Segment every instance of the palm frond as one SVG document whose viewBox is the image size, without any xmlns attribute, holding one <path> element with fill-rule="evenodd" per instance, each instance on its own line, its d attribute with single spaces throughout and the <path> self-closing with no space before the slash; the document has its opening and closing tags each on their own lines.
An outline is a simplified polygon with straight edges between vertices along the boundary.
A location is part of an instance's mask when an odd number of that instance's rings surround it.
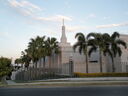
<svg viewBox="0 0 128 96">
<path fill-rule="evenodd" d="M 92 32 L 87 35 L 87 39 L 89 39 L 91 37 L 95 37 L 96 35 L 96 33 Z"/>
<path fill-rule="evenodd" d="M 80 32 L 78 33 L 76 33 L 75 38 L 78 38 L 80 36 L 84 38 L 84 34 Z"/>
<path fill-rule="evenodd" d="M 117 39 L 116 42 L 117 44 L 122 45 L 126 50 L 127 46 L 126 42 L 120 39 Z"/>
<path fill-rule="evenodd" d="M 111 38 L 115 39 L 120 37 L 120 34 L 118 32 L 114 32 L 111 36 Z"/>
<path fill-rule="evenodd" d="M 117 52 L 120 57 L 122 54 L 121 48 L 119 47 L 117 47 Z"/>
<path fill-rule="evenodd" d="M 78 46 L 80 47 L 78 49 L 80 54 L 81 54 L 83 49 L 82 46 Z"/>
<path fill-rule="evenodd" d="M 92 52 L 96 52 L 97 48 L 97 47 L 94 46 L 90 48 L 89 49 L 88 53 L 89 57 L 91 56 Z"/>
<path fill-rule="evenodd" d="M 73 46 L 73 47 L 74 53 L 76 49 L 79 45 L 80 47 L 80 42 L 76 42 Z"/>
</svg>

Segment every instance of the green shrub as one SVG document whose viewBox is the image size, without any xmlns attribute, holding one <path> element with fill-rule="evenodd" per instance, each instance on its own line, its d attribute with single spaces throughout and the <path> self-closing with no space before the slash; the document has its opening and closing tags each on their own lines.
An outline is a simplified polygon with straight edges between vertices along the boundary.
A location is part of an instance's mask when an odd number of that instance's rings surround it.
<svg viewBox="0 0 128 96">
<path fill-rule="evenodd" d="M 1 78 L 6 75 L 10 76 L 8 75 L 10 75 L 12 70 L 11 63 L 11 59 L 6 58 L 4 57 L 0 57 L 0 78 Z"/>
<path fill-rule="evenodd" d="M 128 73 L 83 73 L 75 72 L 74 75 L 76 77 L 128 77 Z"/>
<path fill-rule="evenodd" d="M 48 74 L 43 74 L 42 77 L 44 79 L 52 79 L 63 78 L 67 78 L 71 76 L 64 75 L 60 75 L 53 73 L 46 73 Z"/>
</svg>

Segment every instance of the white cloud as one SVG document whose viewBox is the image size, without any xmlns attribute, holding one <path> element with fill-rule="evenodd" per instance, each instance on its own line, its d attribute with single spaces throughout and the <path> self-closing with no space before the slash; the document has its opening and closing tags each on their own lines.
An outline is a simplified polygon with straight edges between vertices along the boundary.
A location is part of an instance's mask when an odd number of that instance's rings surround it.
<svg viewBox="0 0 128 96">
<path fill-rule="evenodd" d="M 73 32 L 82 31 L 90 28 L 83 26 L 66 26 L 66 30 L 70 32 Z"/>
<path fill-rule="evenodd" d="M 67 16 L 59 15 L 54 15 L 56 16 L 46 17 L 34 17 L 34 19 L 41 21 L 58 21 L 56 22 L 61 21 L 63 20 L 61 19 L 64 19 L 68 21 L 72 21 L 72 18 Z"/>
<path fill-rule="evenodd" d="M 26 16 L 26 15 L 30 15 L 30 16 L 34 14 L 39 11 L 42 11 L 42 9 L 38 6 L 29 2 L 25 0 L 20 1 L 16 0 L 8 0 L 9 5 L 14 8 L 21 13 Z"/>
<path fill-rule="evenodd" d="M 16 0 L 8 0 L 10 6 L 14 8 L 16 9 L 14 10 L 16 10 L 20 13 L 25 16 L 29 16 L 33 19 L 39 21 L 50 21 L 59 22 L 63 20 L 61 19 L 64 19 L 68 21 L 72 21 L 72 17 L 65 16 L 61 15 L 57 15 L 48 17 L 40 16 L 37 14 L 41 13 L 42 9 L 38 6 L 29 2 L 25 0 L 20 1 Z"/>
<path fill-rule="evenodd" d="M 114 24 L 103 25 L 99 25 L 95 27 L 97 28 L 108 28 L 117 27 L 124 26 L 128 26 L 128 22 L 126 23 Z"/>
<path fill-rule="evenodd" d="M 5 37 L 9 38 L 10 36 L 11 35 L 7 32 L 0 32 L 0 37 Z"/>
<path fill-rule="evenodd" d="M 26 10 L 28 8 L 30 10 L 36 9 L 37 10 L 41 10 L 39 11 L 43 10 L 38 6 L 31 3 L 25 0 L 20 1 L 14 0 L 8 0 L 9 4 L 13 7 L 20 7 L 25 8 L 26 6 Z"/>
<path fill-rule="evenodd" d="M 90 14 L 88 14 L 85 19 L 88 20 L 88 19 L 92 19 L 97 17 L 96 14 L 92 13 Z"/>
<path fill-rule="evenodd" d="M 90 13 L 88 17 L 91 18 L 95 18 L 96 16 L 96 14 L 92 13 L 91 15 Z"/>
</svg>

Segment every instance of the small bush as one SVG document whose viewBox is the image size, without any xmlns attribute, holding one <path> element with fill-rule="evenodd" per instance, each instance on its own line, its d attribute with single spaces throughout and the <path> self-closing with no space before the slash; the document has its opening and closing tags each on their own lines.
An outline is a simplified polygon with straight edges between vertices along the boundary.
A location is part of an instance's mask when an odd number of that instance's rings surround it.
<svg viewBox="0 0 128 96">
<path fill-rule="evenodd" d="M 128 77 L 128 73 L 83 73 L 75 72 L 74 75 L 76 77 Z"/>
<path fill-rule="evenodd" d="M 0 80 L 3 76 L 7 76 L 5 75 L 10 76 L 11 75 L 12 69 L 11 63 L 11 59 L 6 58 L 4 57 L 0 57 Z"/>
</svg>

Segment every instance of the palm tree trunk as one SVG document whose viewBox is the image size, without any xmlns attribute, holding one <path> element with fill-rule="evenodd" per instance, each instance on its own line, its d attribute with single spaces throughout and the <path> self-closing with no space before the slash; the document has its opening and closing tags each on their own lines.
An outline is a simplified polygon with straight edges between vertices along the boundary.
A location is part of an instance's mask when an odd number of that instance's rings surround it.
<svg viewBox="0 0 128 96">
<path fill-rule="evenodd" d="M 35 63 L 35 68 L 37 68 L 37 60 Z"/>
<path fill-rule="evenodd" d="M 88 73 L 88 55 L 86 53 L 86 73 Z"/>
<path fill-rule="evenodd" d="M 43 67 L 45 70 L 45 57 L 43 57 Z"/>
<path fill-rule="evenodd" d="M 115 72 L 114 60 L 112 58 L 112 72 Z"/>
<path fill-rule="evenodd" d="M 34 81 L 37 77 L 37 61 L 35 61 L 35 65 L 34 72 L 34 79 L 33 77 Z"/>
<path fill-rule="evenodd" d="M 49 69 L 51 73 L 51 56 L 49 56 Z"/>
<path fill-rule="evenodd" d="M 38 79 L 42 79 L 41 76 L 41 68 L 42 58 L 40 58 L 39 61 L 40 65 L 39 63 L 39 68 L 38 73 L 39 71 L 38 75 Z"/>
<path fill-rule="evenodd" d="M 43 57 L 43 73 L 45 73 L 45 57 Z"/>
<path fill-rule="evenodd" d="M 41 62 L 42 64 L 41 59 L 40 57 L 39 63 L 40 62 L 39 66 L 39 70 L 41 67 Z"/>
<path fill-rule="evenodd" d="M 100 49 L 99 52 L 99 57 L 100 55 L 99 59 L 100 67 L 100 72 L 102 73 L 103 72 L 102 69 L 102 53 Z"/>
</svg>

